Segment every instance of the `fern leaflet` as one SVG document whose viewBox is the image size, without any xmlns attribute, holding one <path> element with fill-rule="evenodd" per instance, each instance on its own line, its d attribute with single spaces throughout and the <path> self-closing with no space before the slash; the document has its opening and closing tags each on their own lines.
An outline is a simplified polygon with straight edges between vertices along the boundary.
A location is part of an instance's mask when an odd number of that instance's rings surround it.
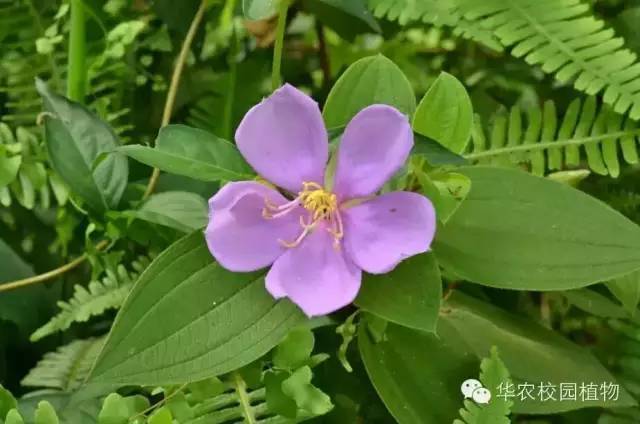
<svg viewBox="0 0 640 424">
<path fill-rule="evenodd" d="M 60 347 L 57 351 L 48 353 L 38 363 L 21 382 L 23 386 L 52 388 L 64 391 L 72 391 L 80 386 L 84 381 L 88 375 L 95 360 L 104 342 L 104 337 L 82 340 L 76 340 L 67 345 Z"/>
<path fill-rule="evenodd" d="M 605 27 L 605 23 L 591 14 L 589 5 L 578 0 L 449 0 L 442 2 L 431 0 L 369 0 L 369 5 L 377 16 L 385 15 L 406 22 L 414 16 L 422 16 L 423 21 L 439 25 L 453 26 L 456 31 L 479 42 L 477 34 L 489 34 L 497 39 L 502 46 L 511 48 L 510 53 L 517 58 L 523 57 L 527 63 L 540 66 L 544 72 L 554 74 L 559 81 L 566 82 L 573 80 L 575 88 L 589 95 L 605 92 L 602 99 L 618 113 L 623 114 L 628 111 L 633 119 L 640 119 L 640 64 L 635 53 L 624 47 L 624 39 L 616 37 L 613 29 Z M 475 33 L 466 31 L 468 27 L 474 28 Z"/>
<path fill-rule="evenodd" d="M 472 138 L 471 151 L 466 155 L 467 159 L 503 165 L 512 163 L 529 165 L 533 174 L 542 175 L 547 170 L 558 170 L 567 167 L 577 167 L 581 165 L 581 150 L 585 151 L 587 166 L 598 174 L 616 177 L 620 174 L 620 152 L 624 163 L 635 164 L 639 162 L 638 145 L 640 138 L 640 129 L 635 121 L 627 119 L 612 111 L 610 107 L 604 106 L 598 110 L 595 99 L 591 96 L 584 103 L 577 98 L 570 104 L 562 118 L 558 120 L 555 104 L 550 101 L 545 102 L 543 108 L 534 108 L 527 110 L 525 122 L 519 107 L 512 108 L 509 114 L 500 113 L 494 117 L 489 132 L 488 143 L 485 131 L 478 116 Z"/>
<path fill-rule="evenodd" d="M 61 311 L 46 324 L 34 332 L 31 337 L 31 341 L 37 341 L 55 332 L 67 330 L 73 322 L 86 322 L 92 317 L 100 315 L 106 310 L 119 308 L 122 304 L 138 276 L 149 263 L 149 258 L 142 257 L 132 263 L 133 272 L 128 271 L 120 264 L 115 271 L 107 269 L 106 275 L 102 280 L 89 282 L 88 288 L 77 284 L 74 288 L 74 296 L 67 302 L 58 302 Z"/>
<path fill-rule="evenodd" d="M 492 395 L 489 402 L 485 405 L 477 404 L 473 401 L 469 400 L 464 401 L 465 408 L 460 409 L 460 413 L 462 420 L 458 419 L 454 420 L 454 424 L 510 424 L 509 416 L 513 402 L 505 397 L 498 396 L 500 391 L 499 388 L 512 385 L 509 373 L 505 365 L 499 357 L 497 348 L 494 346 L 489 357 L 482 360 L 480 367 L 481 367 L 480 380 L 484 388 L 488 389 Z"/>
<path fill-rule="evenodd" d="M 452 27 L 454 34 L 479 42 L 495 50 L 500 51 L 504 49 L 492 32 L 484 28 L 474 21 L 468 19 L 458 11 L 454 0 L 368 0 L 368 6 L 376 17 L 384 17 L 390 20 L 397 21 L 403 25 L 415 22 L 422 22 L 440 26 Z"/>
</svg>

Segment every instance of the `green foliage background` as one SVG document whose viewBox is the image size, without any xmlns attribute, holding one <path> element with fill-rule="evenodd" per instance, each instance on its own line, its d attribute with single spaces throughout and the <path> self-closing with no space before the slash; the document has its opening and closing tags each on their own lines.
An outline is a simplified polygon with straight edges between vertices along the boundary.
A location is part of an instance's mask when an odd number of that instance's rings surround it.
<svg viewBox="0 0 640 424">
<path fill-rule="evenodd" d="M 0 423 L 138 424 L 285 423 L 558 423 L 630 424 L 640 422 L 640 324 L 636 315 L 640 298 L 640 29 L 640 0 L 208 0 L 0 0 Z M 331 138 L 339 138 L 345 125 L 361 108 L 377 102 L 393 105 L 411 118 L 416 143 L 407 167 L 384 190 L 406 189 L 427 195 L 437 207 L 439 226 L 432 252 L 412 258 L 385 276 L 366 276 L 355 304 L 328 317 L 307 320 L 292 303 L 275 301 L 264 292 L 263 273 L 233 274 L 214 263 L 202 240 L 209 198 L 226 182 L 256 178 L 235 147 L 232 134 L 245 113 L 284 81 L 306 91 L 320 104 Z M 611 382 L 621 385 L 618 400 L 558 402 L 492 400 L 486 407 L 462 398 L 460 383 L 474 377 L 490 388 L 504 382 Z"/>
</svg>

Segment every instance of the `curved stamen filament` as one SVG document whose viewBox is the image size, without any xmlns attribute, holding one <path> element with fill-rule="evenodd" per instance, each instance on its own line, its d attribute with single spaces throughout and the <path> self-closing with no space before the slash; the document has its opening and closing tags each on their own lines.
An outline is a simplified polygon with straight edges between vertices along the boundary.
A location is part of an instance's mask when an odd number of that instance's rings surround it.
<svg viewBox="0 0 640 424">
<path fill-rule="evenodd" d="M 327 230 L 334 238 L 334 247 L 339 249 L 344 230 L 336 194 L 326 191 L 320 184 L 313 182 L 303 182 L 303 186 L 297 197 L 291 201 L 279 206 L 272 203 L 269 199 L 265 198 L 265 205 L 262 214 L 265 219 L 274 219 L 285 215 L 301 206 L 309 212 L 309 217 L 307 222 L 303 216 L 299 218 L 302 231 L 296 239 L 290 242 L 282 240 L 278 241 L 286 247 L 291 248 L 298 246 L 311 231 L 321 222 L 326 220 L 329 224 Z"/>
</svg>

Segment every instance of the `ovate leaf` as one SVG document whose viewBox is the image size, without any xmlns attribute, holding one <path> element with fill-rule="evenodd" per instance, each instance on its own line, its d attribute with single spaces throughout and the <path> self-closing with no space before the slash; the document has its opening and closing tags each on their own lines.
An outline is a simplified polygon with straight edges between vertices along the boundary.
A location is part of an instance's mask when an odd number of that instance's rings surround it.
<svg viewBox="0 0 640 424">
<path fill-rule="evenodd" d="M 559 400 L 559 388 L 561 383 L 576 383 L 578 390 L 581 384 L 596 384 L 599 391 L 602 384 L 616 384 L 616 379 L 589 351 L 570 342 L 551 330 L 538 324 L 506 312 L 494 306 L 455 292 L 445 305 L 440 318 L 438 333 L 443 340 L 458 338 L 467 345 L 467 349 L 480 359 L 490 354 L 492 346 L 496 346 L 500 353 L 500 357 L 509 371 L 513 380 L 516 384 L 533 384 L 536 388 L 531 399 L 525 396 L 523 401 L 518 395 L 510 397 L 514 402 L 513 411 L 517 413 L 555 413 L 588 407 L 607 407 L 614 408 L 636 405 L 634 400 L 621 386 L 618 399 L 605 399 L 601 395 L 594 400 L 578 397 L 574 400 Z M 540 383 L 551 384 L 557 389 L 555 400 L 550 399 L 542 400 L 537 391 Z M 502 390 L 502 395 L 508 394 L 508 390 Z"/>
<path fill-rule="evenodd" d="M 186 233 L 203 228 L 207 222 L 207 202 L 199 195 L 191 192 L 173 191 L 153 194 L 139 209 L 125 212 L 127 215 L 153 223 L 170 227 Z"/>
<path fill-rule="evenodd" d="M 361 110 L 367 106 L 374 104 L 384 104 L 392 106 L 407 115 L 413 114 L 416 105 L 414 92 L 408 80 L 399 67 L 383 55 L 375 55 L 361 59 L 352 64 L 337 81 L 329 93 L 323 112 L 324 119 L 328 128 L 340 127 L 345 125 Z"/>
<path fill-rule="evenodd" d="M 459 338 L 450 338 L 426 333 L 389 323 L 383 340 L 377 344 L 365 325 L 359 325 L 358 342 L 361 356 L 368 374 L 376 390 L 387 407 L 399 424 L 434 424 L 451 423 L 457 415 L 462 398 L 460 387 L 463 381 L 477 375 L 478 363 L 476 357 L 469 352 Z"/>
<path fill-rule="evenodd" d="M 203 130 L 182 125 L 169 125 L 161 129 L 157 139 L 155 148 L 139 145 L 130 145 L 121 147 L 119 151 L 136 160 L 145 164 L 173 174 L 181 175 L 204 181 L 231 181 L 253 179 L 253 173 L 235 146 L 231 143 Z"/>
<path fill-rule="evenodd" d="M 640 228 L 635 224 L 605 204 L 571 187 L 515 170 L 485 167 L 473 167 L 456 170 L 471 179 L 471 191 L 450 220 L 437 232 L 434 251 L 439 262 L 460 277 L 477 283 L 500 288 L 535 290 L 556 290 L 578 288 L 626 274 L 640 268 Z"/>
<path fill-rule="evenodd" d="M 442 290 L 442 284 L 438 266 L 433 255 L 428 253 L 415 256 L 402 262 L 390 273 L 379 275 L 366 275 L 355 303 L 361 308 L 385 319 L 402 325 L 429 332 L 434 332 L 440 306 Z"/>
<path fill-rule="evenodd" d="M 266 292 L 262 273 L 233 273 L 224 269 L 214 261 L 205 243 L 203 233 L 197 232 L 178 241 L 159 256 L 140 277 L 119 313 L 104 348 L 97 361 L 90 379 L 96 382 L 144 385 L 178 384 L 202 379 L 225 373 L 250 363 L 270 350 L 294 327 L 305 321 L 304 315 L 289 301 L 276 301 Z"/>
<path fill-rule="evenodd" d="M 0 187 L 6 186 L 13 181 L 16 177 L 20 168 L 22 161 L 22 156 L 20 155 L 9 157 L 4 155 L 0 152 Z"/>
<path fill-rule="evenodd" d="M 473 123 L 473 110 L 470 98 L 464 86 L 453 76 L 443 71 L 432 85 L 420 102 L 416 110 L 413 121 L 414 131 L 436 140 L 453 152 L 459 154 L 463 152 L 469 140 Z"/>
<path fill-rule="evenodd" d="M 634 315 L 640 301 L 640 271 L 636 271 L 631 273 L 614 279 L 606 283 L 607 287 L 611 292 L 620 302 L 631 315 Z"/>
<path fill-rule="evenodd" d="M 110 154 L 93 167 L 95 161 L 104 154 L 115 151 L 119 144 L 115 134 L 108 125 L 80 104 L 71 101 L 64 97 L 50 91 L 46 84 L 40 80 L 36 80 L 36 87 L 42 97 L 46 113 L 45 124 L 46 142 L 50 161 L 55 170 L 71 189 L 84 199 L 91 208 L 99 212 L 117 207 L 128 180 L 128 164 L 126 158 L 118 154 Z"/>
</svg>

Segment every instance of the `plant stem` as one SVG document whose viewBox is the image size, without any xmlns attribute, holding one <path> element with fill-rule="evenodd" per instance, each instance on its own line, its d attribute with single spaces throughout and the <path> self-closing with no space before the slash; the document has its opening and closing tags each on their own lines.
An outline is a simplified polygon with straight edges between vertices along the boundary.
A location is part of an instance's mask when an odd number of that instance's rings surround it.
<svg viewBox="0 0 640 424">
<path fill-rule="evenodd" d="M 68 61 L 67 90 L 67 97 L 74 101 L 82 103 L 85 97 L 86 77 L 86 27 L 84 6 L 82 0 L 70 0 L 71 9 Z"/>
<path fill-rule="evenodd" d="M 281 65 L 284 42 L 284 38 L 286 26 L 287 14 L 289 6 L 289 0 L 281 0 L 277 25 L 272 68 L 272 90 L 276 90 L 282 84 L 281 73 Z"/>
<path fill-rule="evenodd" d="M 256 421 L 247 391 L 246 392 L 247 387 L 246 383 L 242 377 L 238 372 L 233 372 L 233 379 L 237 394 L 238 394 L 239 402 L 242 413 L 245 419 L 245 424 L 256 424 Z"/>
<path fill-rule="evenodd" d="M 539 143 L 527 144 L 505 147 L 464 155 L 465 159 L 476 159 L 499 156 L 519 152 L 528 152 L 544 150 L 551 148 L 561 148 L 569 146 L 578 146 L 593 143 L 600 142 L 607 139 L 617 139 L 623 137 L 640 135 L 640 129 L 623 131 L 593 136 L 555 141 L 543 141 Z"/>
<path fill-rule="evenodd" d="M 207 6 L 208 0 L 202 0 L 200 5 L 192 21 L 176 61 L 171 80 L 166 99 L 161 124 L 161 128 L 169 124 L 173 110 L 179 85 L 187 58 L 198 28 L 203 18 Z M 160 173 L 159 168 L 154 169 L 142 199 L 148 198 L 153 192 L 157 184 Z"/>
<path fill-rule="evenodd" d="M 76 268 L 84 262 L 88 257 L 86 253 L 72 261 L 60 267 L 42 274 L 27 278 L 6 283 L 7 284 L 0 284 L 0 292 L 7 291 L 50 280 Z M 103 240 L 95 246 L 96 250 L 100 251 L 107 247 L 109 243 L 107 240 Z"/>
</svg>

